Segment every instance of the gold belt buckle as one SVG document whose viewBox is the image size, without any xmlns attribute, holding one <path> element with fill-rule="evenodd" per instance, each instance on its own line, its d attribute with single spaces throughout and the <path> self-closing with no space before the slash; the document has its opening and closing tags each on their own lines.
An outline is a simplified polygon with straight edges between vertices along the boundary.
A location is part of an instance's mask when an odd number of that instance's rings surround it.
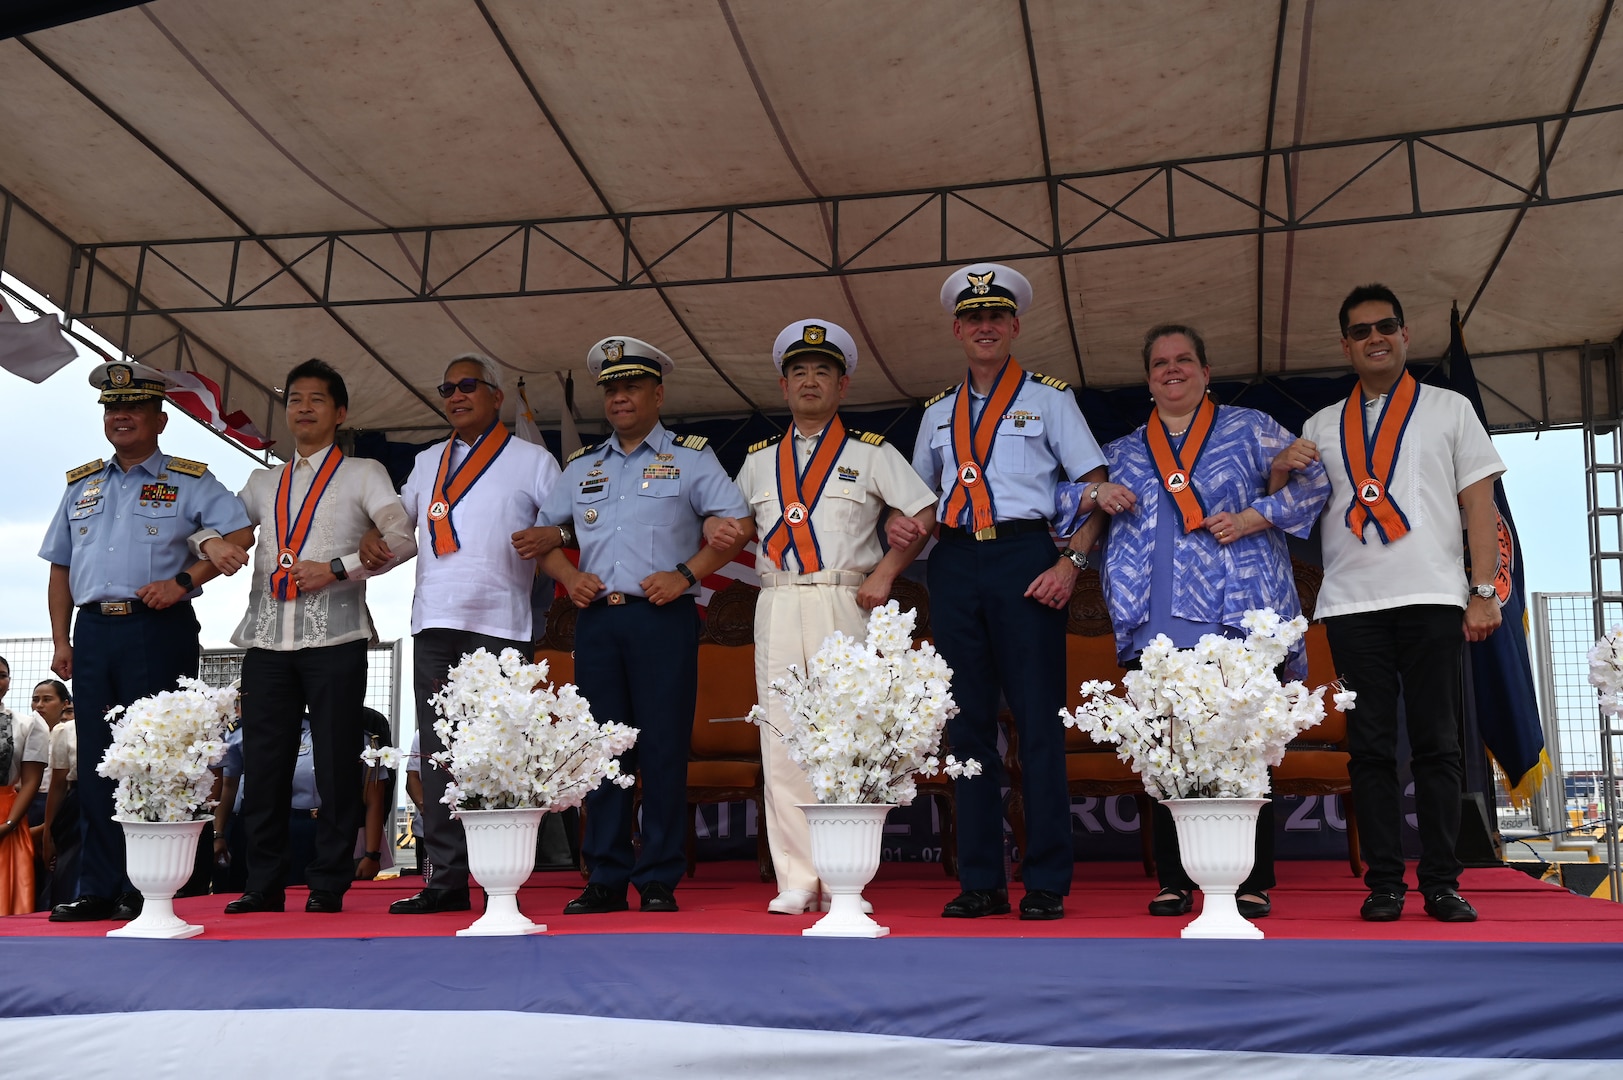
<svg viewBox="0 0 1623 1080">
<path fill-rule="evenodd" d="M 993 525 L 980 529 L 974 531 L 973 538 L 977 541 L 984 541 L 996 539 L 998 534 L 997 525 Z"/>
<path fill-rule="evenodd" d="M 616 591 L 609 593 L 606 599 L 609 606 L 623 606 L 626 602 L 626 597 L 624 593 Z"/>
<path fill-rule="evenodd" d="M 100 613 L 107 616 L 128 616 L 131 612 L 131 604 L 127 601 L 117 601 L 115 602 L 101 602 L 100 607 Z"/>
</svg>

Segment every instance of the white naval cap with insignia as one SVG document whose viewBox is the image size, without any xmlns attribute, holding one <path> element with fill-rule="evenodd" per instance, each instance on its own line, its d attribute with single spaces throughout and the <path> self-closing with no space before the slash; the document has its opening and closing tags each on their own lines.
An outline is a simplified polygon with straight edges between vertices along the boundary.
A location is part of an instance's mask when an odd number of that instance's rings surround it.
<svg viewBox="0 0 1623 1080">
<path fill-rule="evenodd" d="M 586 358 L 588 367 L 599 385 L 616 379 L 640 376 L 650 376 L 660 379 L 674 370 L 674 363 L 667 354 L 646 342 L 632 337 L 620 335 L 603 339 L 590 348 Z"/>
<path fill-rule="evenodd" d="M 940 295 L 941 305 L 946 313 L 956 316 L 966 311 L 981 308 L 1000 308 L 1010 310 L 1017 315 L 1029 306 L 1034 292 L 1029 280 L 1019 272 L 1001 264 L 979 263 L 956 270 L 943 284 Z"/>
<path fill-rule="evenodd" d="M 170 384 L 166 376 L 160 371 L 135 361 L 111 361 L 99 365 L 90 372 L 88 382 L 101 392 L 97 402 L 102 405 L 153 400 L 164 400 Z"/>
<path fill-rule="evenodd" d="M 847 376 L 853 375 L 858 362 L 858 353 L 854 340 L 846 330 L 831 321 L 823 319 L 808 319 L 795 322 L 781 330 L 774 344 L 773 361 L 781 377 L 785 363 L 800 356 L 813 354 L 833 359 L 841 364 Z"/>
</svg>

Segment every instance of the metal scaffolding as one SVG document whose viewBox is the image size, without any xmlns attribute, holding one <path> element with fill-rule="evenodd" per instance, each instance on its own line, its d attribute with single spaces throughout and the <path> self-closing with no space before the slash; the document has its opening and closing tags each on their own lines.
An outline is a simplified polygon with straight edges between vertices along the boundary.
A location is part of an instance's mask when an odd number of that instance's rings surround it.
<svg viewBox="0 0 1623 1080">
<path fill-rule="evenodd" d="M 1623 429 L 1615 418 L 1623 384 L 1618 367 L 1618 349 L 1615 344 L 1585 346 L 1581 356 L 1581 386 L 1584 415 L 1586 484 L 1594 630 L 1597 639 L 1610 627 L 1623 624 Z M 1597 712 L 1599 727 L 1600 774 L 1603 814 L 1602 829 L 1606 847 L 1611 899 L 1623 901 L 1623 848 L 1619 838 L 1620 816 L 1623 806 L 1618 785 L 1623 784 L 1623 727 Z"/>
</svg>

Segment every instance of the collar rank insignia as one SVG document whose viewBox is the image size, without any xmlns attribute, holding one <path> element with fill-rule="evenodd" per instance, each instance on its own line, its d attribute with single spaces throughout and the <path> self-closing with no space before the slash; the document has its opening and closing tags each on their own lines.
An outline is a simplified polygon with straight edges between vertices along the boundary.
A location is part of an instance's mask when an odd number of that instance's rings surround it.
<svg viewBox="0 0 1623 1080">
<path fill-rule="evenodd" d="M 983 296 L 988 294 L 996 271 L 988 271 L 982 275 L 966 274 L 974 295 Z"/>
</svg>

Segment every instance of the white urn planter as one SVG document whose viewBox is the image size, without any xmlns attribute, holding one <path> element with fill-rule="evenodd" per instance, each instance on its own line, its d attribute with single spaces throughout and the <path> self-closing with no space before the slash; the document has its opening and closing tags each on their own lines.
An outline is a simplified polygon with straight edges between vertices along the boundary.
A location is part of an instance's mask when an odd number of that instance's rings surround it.
<svg viewBox="0 0 1623 1080">
<path fill-rule="evenodd" d="M 1216 798 L 1164 799 L 1164 804 L 1174 817 L 1184 871 L 1198 884 L 1203 895 L 1203 912 L 1180 933 L 1183 938 L 1219 938 L 1262 939 L 1265 934 L 1237 911 L 1236 890 L 1253 868 L 1255 835 L 1258 814 L 1267 799 Z"/>
<path fill-rule="evenodd" d="M 173 822 L 150 822 L 118 818 L 125 837 L 127 874 L 132 884 L 143 896 L 142 914 L 127 924 L 109 931 L 106 936 L 157 939 L 183 939 L 203 934 L 204 926 L 186 923 L 174 913 L 173 896 L 186 882 L 194 870 L 199 837 L 205 821 L 201 819 Z"/>
<path fill-rule="evenodd" d="M 827 913 L 817 923 L 801 932 L 806 936 L 875 938 L 889 935 L 890 929 L 876 922 L 862 910 L 862 893 L 877 871 L 881 857 L 884 823 L 892 805 L 883 804 L 817 804 L 799 805 L 809 823 L 812 863 L 831 899 Z"/>
<path fill-rule="evenodd" d="M 469 927 L 457 931 L 457 936 L 514 936 L 544 932 L 548 927 L 533 922 L 520 912 L 517 903 L 517 893 L 534 869 L 539 824 L 546 810 L 538 808 L 459 810 L 456 815 L 463 825 L 467 840 L 469 874 L 486 893 L 486 912 Z"/>
</svg>

